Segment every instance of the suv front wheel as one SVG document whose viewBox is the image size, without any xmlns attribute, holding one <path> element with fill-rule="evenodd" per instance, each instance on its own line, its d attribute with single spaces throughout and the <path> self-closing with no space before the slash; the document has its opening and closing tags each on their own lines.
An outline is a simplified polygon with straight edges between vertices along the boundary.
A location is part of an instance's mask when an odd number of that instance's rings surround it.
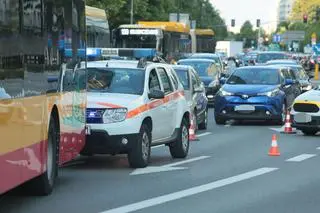
<svg viewBox="0 0 320 213">
<path fill-rule="evenodd" d="M 188 122 L 184 119 L 183 119 L 180 126 L 179 133 L 178 137 L 176 141 L 169 145 L 171 156 L 174 158 L 184 158 L 188 155 L 189 149 L 189 135 Z"/>
</svg>

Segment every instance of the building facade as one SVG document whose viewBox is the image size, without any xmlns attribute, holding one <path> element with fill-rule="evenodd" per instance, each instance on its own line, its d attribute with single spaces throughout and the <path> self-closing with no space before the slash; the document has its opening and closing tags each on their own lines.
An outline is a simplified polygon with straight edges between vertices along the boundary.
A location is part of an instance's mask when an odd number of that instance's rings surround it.
<svg viewBox="0 0 320 213">
<path fill-rule="evenodd" d="M 278 11 L 278 23 L 285 22 L 283 21 L 288 21 L 290 17 L 290 15 L 292 11 L 295 0 L 279 0 Z"/>
</svg>

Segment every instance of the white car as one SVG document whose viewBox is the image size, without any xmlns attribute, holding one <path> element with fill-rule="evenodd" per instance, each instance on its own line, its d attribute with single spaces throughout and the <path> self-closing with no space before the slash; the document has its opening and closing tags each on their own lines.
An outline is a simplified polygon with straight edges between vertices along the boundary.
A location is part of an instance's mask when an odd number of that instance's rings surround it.
<svg viewBox="0 0 320 213">
<path fill-rule="evenodd" d="M 189 150 L 189 140 L 190 110 L 184 95 L 184 90 L 174 71 L 169 65 L 161 63 L 154 63 L 143 61 L 113 60 L 107 61 L 87 62 L 88 79 L 87 129 L 88 128 L 86 145 L 82 152 L 83 155 L 104 154 L 128 154 L 128 160 L 131 167 L 136 168 L 147 167 L 150 156 L 150 150 L 152 146 L 163 144 L 168 145 L 172 157 L 177 158 L 185 158 Z"/>
<path fill-rule="evenodd" d="M 292 126 L 300 130 L 306 135 L 313 135 L 317 134 L 320 130 L 320 89 L 319 87 L 317 88 L 309 91 L 302 94 L 295 99 L 291 112 L 291 115 L 293 119 Z"/>
</svg>

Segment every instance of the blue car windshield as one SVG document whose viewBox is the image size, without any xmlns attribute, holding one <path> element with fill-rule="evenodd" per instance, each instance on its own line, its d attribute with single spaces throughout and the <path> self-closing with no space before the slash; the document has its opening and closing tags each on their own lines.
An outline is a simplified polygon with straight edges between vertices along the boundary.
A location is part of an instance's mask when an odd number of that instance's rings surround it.
<svg viewBox="0 0 320 213">
<path fill-rule="evenodd" d="M 219 73 L 217 73 L 217 69 L 213 67 L 213 62 L 194 61 L 193 61 L 183 61 L 178 63 L 181 65 L 186 65 L 191 66 L 195 69 L 199 76 L 204 77 L 209 77 L 207 76 L 214 77 Z"/>
<path fill-rule="evenodd" d="M 176 73 L 177 73 L 178 77 L 182 84 L 185 90 L 189 90 L 190 88 L 190 81 L 188 73 L 188 70 L 182 69 L 175 69 Z"/>
<path fill-rule="evenodd" d="M 236 84 L 240 84 L 259 85 L 275 85 L 280 84 L 280 76 L 278 71 L 274 69 L 265 69 L 261 68 L 263 69 L 241 69 L 235 70 L 226 83 L 235 85 Z"/>
</svg>

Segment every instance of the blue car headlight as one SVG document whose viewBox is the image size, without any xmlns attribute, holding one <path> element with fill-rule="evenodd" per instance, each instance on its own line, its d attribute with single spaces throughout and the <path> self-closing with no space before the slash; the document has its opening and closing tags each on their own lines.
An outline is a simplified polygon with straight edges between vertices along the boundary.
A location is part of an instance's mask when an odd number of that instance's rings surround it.
<svg viewBox="0 0 320 213">
<path fill-rule="evenodd" d="M 218 93 L 218 95 L 225 97 L 226 96 L 233 96 L 234 94 L 230 92 L 223 90 L 223 88 L 221 88 Z"/>
<path fill-rule="evenodd" d="M 273 90 L 266 92 L 256 94 L 259 96 L 263 96 L 274 97 L 278 95 L 280 91 L 278 88 Z"/>
</svg>

